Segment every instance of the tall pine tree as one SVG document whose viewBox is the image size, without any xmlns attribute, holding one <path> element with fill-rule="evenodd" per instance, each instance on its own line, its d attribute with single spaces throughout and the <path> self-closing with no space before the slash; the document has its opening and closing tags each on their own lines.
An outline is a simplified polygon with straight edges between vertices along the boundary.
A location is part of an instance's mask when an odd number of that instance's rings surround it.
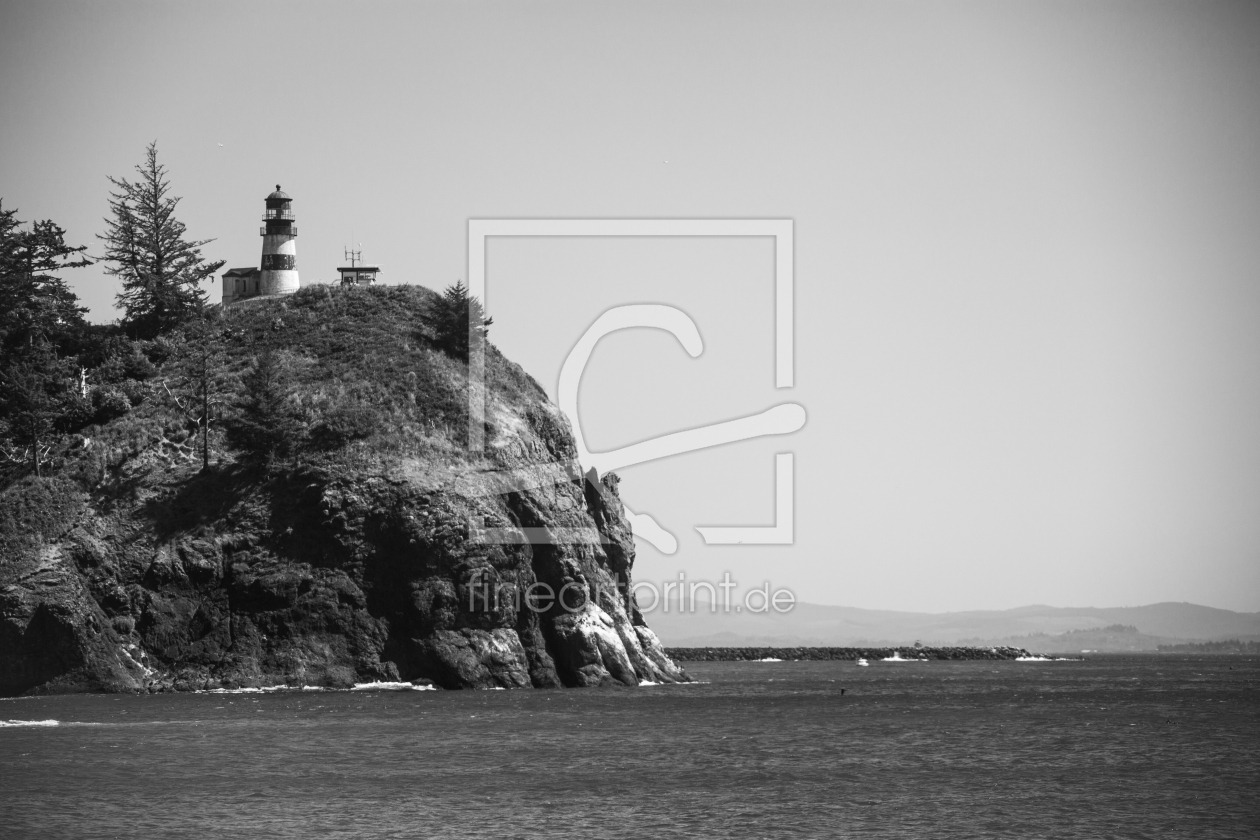
<svg viewBox="0 0 1260 840">
<path fill-rule="evenodd" d="M 231 443 L 255 457 L 259 465 L 269 469 L 276 460 L 289 457 L 298 449 L 303 439 L 304 426 L 300 412 L 294 402 L 293 385 L 289 369 L 282 357 L 271 348 L 259 353 L 253 369 L 243 377 L 244 393 L 237 410 L 227 421 L 227 434 Z"/>
<path fill-rule="evenodd" d="M 202 257 L 200 247 L 214 240 L 185 240 L 186 226 L 175 217 L 175 208 L 180 199 L 170 195 L 165 167 L 158 163 L 156 141 L 147 146 L 145 162 L 135 167 L 140 177 L 134 181 L 110 176 L 114 188 L 109 201 L 112 218 L 106 218 L 106 234 L 98 236 L 106 245 L 104 258 L 111 264 L 106 271 L 120 278 L 123 287 L 117 298 L 125 313 L 124 326 L 138 337 L 152 337 L 190 321 L 202 312 L 207 296 L 199 287 L 200 283 L 218 271 L 225 261 L 208 262 Z"/>
<path fill-rule="evenodd" d="M 58 274 L 65 269 L 90 265 L 91 261 L 80 256 L 87 246 L 70 246 L 65 243 L 63 229 L 50 220 L 34 221 L 29 230 L 24 230 L 15 210 L 6 210 L 0 205 L 0 358 L 5 358 L 21 348 L 31 348 L 41 340 L 61 346 L 68 338 L 72 340 L 84 325 L 82 316 L 86 309 L 78 305 L 78 299 Z"/>
<path fill-rule="evenodd" d="M 75 400 L 72 384 L 72 363 L 58 356 L 58 349 L 77 344 L 84 326 L 82 315 L 86 311 L 58 273 L 65 269 L 91 264 L 81 256 L 85 248 L 66 245 L 63 229 L 50 220 L 34 221 L 27 230 L 15 211 L 0 208 L 0 438 L 7 461 L 27 461 L 40 474 L 44 452 L 55 442 L 57 426 L 65 423 Z"/>
<path fill-rule="evenodd" d="M 227 359 L 221 322 L 206 318 L 193 323 L 185 330 L 167 367 L 172 372 L 162 383 L 168 394 L 189 423 L 195 425 L 199 436 L 203 471 L 210 467 L 210 433 L 212 421 L 220 412 L 228 392 Z"/>
</svg>

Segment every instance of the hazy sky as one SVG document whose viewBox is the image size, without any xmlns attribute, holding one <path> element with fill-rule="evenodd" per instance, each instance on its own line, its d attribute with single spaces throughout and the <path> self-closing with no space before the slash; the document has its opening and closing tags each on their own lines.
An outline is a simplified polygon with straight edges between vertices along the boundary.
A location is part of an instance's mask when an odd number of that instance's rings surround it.
<svg viewBox="0 0 1260 840">
<path fill-rule="evenodd" d="M 261 200 L 278 182 L 294 197 L 302 281 L 331 280 L 350 241 L 383 267 L 382 280 L 442 287 L 465 274 L 468 218 L 790 218 L 796 221 L 796 388 L 774 389 L 771 240 L 491 240 L 487 266 L 493 340 L 553 392 L 566 350 L 605 307 L 632 302 L 671 302 L 696 318 L 707 349 L 694 361 L 665 333 L 633 332 L 606 338 L 587 371 L 581 404 L 587 439 L 599 450 L 796 401 L 810 413 L 802 432 L 625 469 L 625 499 L 679 536 L 676 556 L 641 547 L 637 576 L 768 580 L 816 603 L 936 611 L 1031 604 L 1121 606 L 1173 599 L 1260 611 L 1260 3 L 1143 2 L 827 3 L 0 3 L 0 196 L 24 218 L 51 217 L 97 253 L 110 175 L 127 175 L 155 138 L 192 236 L 217 239 L 205 252 L 234 266 L 259 265 Z M 705 547 L 693 526 L 771 524 L 775 451 L 796 453 L 796 544 L 787 548 Z M 94 266 L 68 276 L 96 320 L 115 318 L 113 281 Z"/>
</svg>

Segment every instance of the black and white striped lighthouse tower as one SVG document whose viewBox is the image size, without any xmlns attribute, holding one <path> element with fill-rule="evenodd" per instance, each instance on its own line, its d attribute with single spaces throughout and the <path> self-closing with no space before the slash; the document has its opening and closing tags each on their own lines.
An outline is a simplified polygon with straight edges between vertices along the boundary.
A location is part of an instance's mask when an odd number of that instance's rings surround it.
<svg viewBox="0 0 1260 840">
<path fill-rule="evenodd" d="M 260 232 L 263 237 L 262 260 L 260 271 L 258 294 L 263 295 L 287 294 L 295 292 L 300 288 L 298 272 L 296 268 L 296 247 L 295 240 L 297 235 L 290 197 L 277 186 L 275 191 L 266 197 L 266 209 L 263 218 L 265 225 Z"/>
</svg>

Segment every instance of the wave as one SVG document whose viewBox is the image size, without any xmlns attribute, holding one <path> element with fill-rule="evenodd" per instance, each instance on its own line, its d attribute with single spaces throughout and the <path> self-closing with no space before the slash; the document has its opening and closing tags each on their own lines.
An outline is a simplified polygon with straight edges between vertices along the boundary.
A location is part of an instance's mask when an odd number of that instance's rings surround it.
<svg viewBox="0 0 1260 840">
<path fill-rule="evenodd" d="M 355 684 L 351 690 L 356 691 L 378 690 L 397 691 L 418 690 L 416 691 L 432 690 L 436 690 L 436 687 L 431 685 L 414 685 L 408 682 L 395 682 L 384 681 L 380 682 L 372 682 Z"/>
<path fill-rule="evenodd" d="M 779 662 L 783 661 L 782 659 L 771 657 L 767 657 L 754 661 L 765 662 Z"/>
<path fill-rule="evenodd" d="M 1030 662 L 1034 661 L 1038 662 L 1061 661 L 1085 661 L 1081 658 L 1061 657 L 1054 657 L 1035 655 L 1016 657 L 1014 661 L 1019 661 Z"/>
<path fill-rule="evenodd" d="M 300 686 L 281 685 L 257 687 L 203 689 L 192 692 L 198 694 L 229 695 L 266 694 L 291 691 L 318 692 L 360 691 L 377 690 L 399 691 L 410 690 L 437 690 L 433 685 L 416 685 L 406 682 L 387 682 L 375 682 L 359 683 L 348 689 L 306 685 Z"/>
<path fill-rule="evenodd" d="M 317 687 L 279 685 L 279 686 L 228 688 L 221 688 L 197 690 L 192 693 L 199 694 L 230 695 L 249 694 L 260 694 L 284 691 L 309 690 L 323 690 Z"/>
<path fill-rule="evenodd" d="M 61 725 L 60 721 L 49 719 L 47 720 L 0 720 L 0 727 L 53 727 Z"/>
</svg>

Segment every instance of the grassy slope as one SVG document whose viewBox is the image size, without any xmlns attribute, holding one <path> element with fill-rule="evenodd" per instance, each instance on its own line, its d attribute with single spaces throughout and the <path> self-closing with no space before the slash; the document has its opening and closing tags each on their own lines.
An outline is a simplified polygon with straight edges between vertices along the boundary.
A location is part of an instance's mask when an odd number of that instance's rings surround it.
<svg viewBox="0 0 1260 840">
<path fill-rule="evenodd" d="M 462 458 L 466 441 L 467 415 L 467 366 L 434 347 L 433 311 L 438 295 L 419 286 L 381 286 L 365 288 L 312 287 L 286 298 L 262 301 L 228 310 L 224 319 L 234 338 L 227 347 L 230 374 L 238 381 L 260 351 L 269 348 L 281 351 L 290 365 L 302 407 L 314 422 L 341 407 L 363 408 L 372 415 L 372 435 L 357 449 L 382 455 L 439 451 L 444 458 Z M 490 345 L 486 354 L 486 382 L 490 395 L 490 423 L 509 421 L 504 411 L 536 414 L 547 398 L 539 385 Z M 492 427 L 486 437 L 493 440 L 497 431 Z"/>
<path fill-rule="evenodd" d="M 268 348 L 279 352 L 290 375 L 296 404 L 309 431 L 328 419 L 351 413 L 368 436 L 331 449 L 310 445 L 282 467 L 308 465 L 334 469 L 387 470 L 403 461 L 468 464 L 475 459 L 467 451 L 467 365 L 434 346 L 433 311 L 438 295 L 420 286 L 385 286 L 345 289 L 316 286 L 282 298 L 255 301 L 221 312 L 217 326 L 225 358 L 218 388 L 222 404 L 211 430 L 212 462 L 225 466 L 243 459 L 224 437 L 222 417 L 242 395 L 242 380 L 259 354 Z M 162 383 L 175 384 L 170 362 L 147 384 L 148 398 L 129 413 L 106 424 L 86 428 L 59 452 L 51 472 L 87 490 L 99 485 L 145 451 L 182 473 L 197 468 L 198 443 Z M 502 466 L 525 460 L 562 460 L 574 454 L 563 421 L 538 384 L 489 344 L 485 360 L 488 456 Z M 544 451 L 520 452 L 521 438 L 539 441 Z"/>
</svg>

